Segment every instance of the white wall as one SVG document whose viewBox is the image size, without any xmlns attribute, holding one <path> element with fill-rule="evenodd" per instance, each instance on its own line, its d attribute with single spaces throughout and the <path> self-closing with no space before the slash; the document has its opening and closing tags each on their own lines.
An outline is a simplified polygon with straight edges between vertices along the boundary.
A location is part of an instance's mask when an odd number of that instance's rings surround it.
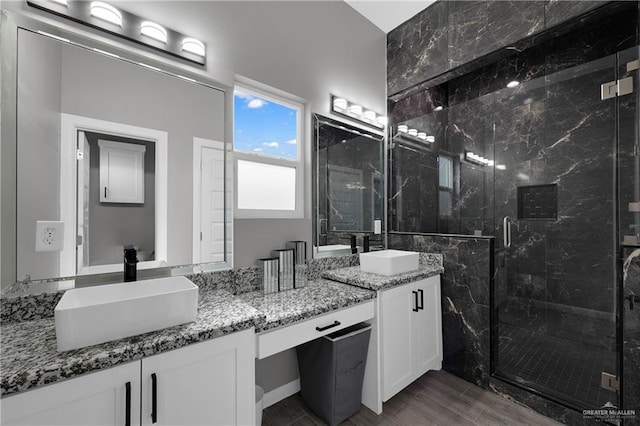
<svg viewBox="0 0 640 426">
<path fill-rule="evenodd" d="M 18 137 L 22 140 L 30 142 L 17 145 L 18 170 L 17 181 L 18 204 L 25 207 L 17 213 L 17 233 L 20 237 L 17 246 L 17 273 L 19 280 L 28 275 L 34 279 L 59 276 L 59 252 L 35 252 L 36 230 L 36 221 L 41 220 L 60 221 L 60 198 L 59 179 L 55 179 L 60 173 L 60 143 L 61 71 L 61 43 L 21 31 L 19 35 L 19 44 L 25 48 L 18 51 L 18 60 L 20 64 L 18 80 L 21 95 L 17 104 L 18 117 L 25 118 L 18 121 Z"/>
</svg>

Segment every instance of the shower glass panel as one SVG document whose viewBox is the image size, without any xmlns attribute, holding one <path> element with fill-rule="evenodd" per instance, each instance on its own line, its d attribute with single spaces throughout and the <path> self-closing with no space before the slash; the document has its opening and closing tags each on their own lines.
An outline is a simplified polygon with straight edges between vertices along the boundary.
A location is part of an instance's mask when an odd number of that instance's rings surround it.
<svg viewBox="0 0 640 426">
<path fill-rule="evenodd" d="M 535 390 L 576 408 L 599 408 L 609 403 L 619 407 L 619 392 L 602 387 L 602 376 L 617 378 L 619 369 L 617 338 L 618 252 L 616 217 L 617 159 L 616 98 L 601 101 L 600 84 L 616 80 L 617 57 L 613 55 L 528 81 L 515 90 L 506 89 L 492 94 L 491 108 L 494 116 L 494 162 L 504 166 L 494 170 L 494 226 L 496 236 L 494 298 L 494 373 L 498 376 Z"/>
<path fill-rule="evenodd" d="M 628 294 L 637 292 L 627 285 L 627 297 L 622 294 L 621 263 L 639 245 L 625 248 L 622 243 L 640 232 L 639 213 L 628 212 L 628 204 L 640 199 L 640 164 L 638 158 L 638 71 L 626 72 L 626 64 L 638 58 L 638 46 L 619 53 L 557 66 L 550 60 L 515 87 L 501 87 L 465 98 L 455 91 L 471 79 L 448 83 L 449 106 L 439 111 L 415 99 L 432 99 L 433 91 L 396 104 L 390 151 L 389 217 L 391 231 L 495 236 L 493 293 L 491 323 L 491 375 L 579 410 L 600 408 L 608 404 L 621 405 L 621 389 L 616 389 L 622 367 L 626 372 L 633 359 L 622 366 L 622 320 L 629 317 Z M 633 94 L 601 100 L 601 84 L 633 76 Z M 623 341 L 636 342 L 638 320 L 628 321 L 624 327 L 634 333 Z M 419 140 L 408 131 L 412 129 L 434 136 L 434 140 Z M 628 388 L 637 375 L 628 375 L 622 382 Z"/>
</svg>

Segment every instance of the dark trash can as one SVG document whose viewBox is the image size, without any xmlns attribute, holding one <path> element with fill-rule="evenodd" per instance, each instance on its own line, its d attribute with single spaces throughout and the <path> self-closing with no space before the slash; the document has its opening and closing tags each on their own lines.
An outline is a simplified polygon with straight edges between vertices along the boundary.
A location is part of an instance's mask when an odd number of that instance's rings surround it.
<svg viewBox="0 0 640 426">
<path fill-rule="evenodd" d="M 361 407 L 362 388 L 371 329 L 371 325 L 364 323 L 360 323 L 304 344 L 297 347 L 302 399 L 309 408 L 331 426 L 339 424 L 359 411 Z"/>
</svg>

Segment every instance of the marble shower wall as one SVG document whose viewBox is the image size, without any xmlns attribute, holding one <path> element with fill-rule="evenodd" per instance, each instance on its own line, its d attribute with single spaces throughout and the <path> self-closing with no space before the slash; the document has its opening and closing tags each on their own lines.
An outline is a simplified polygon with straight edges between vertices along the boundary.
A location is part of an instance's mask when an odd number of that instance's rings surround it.
<svg viewBox="0 0 640 426">
<path fill-rule="evenodd" d="M 495 51 L 506 48 L 523 39 L 553 27 L 599 7 L 610 2 L 604 1 L 562 1 L 558 0 L 532 1 L 513 1 L 491 0 L 489 1 L 438 1 L 411 19 L 390 32 L 387 39 L 387 54 L 388 94 L 393 95 Z"/>
<path fill-rule="evenodd" d="M 412 234 L 389 233 L 388 238 L 388 248 L 443 254 L 444 260 L 444 273 L 441 280 L 441 290 L 443 321 L 443 369 L 480 386 L 488 388 L 490 371 L 490 320 L 491 254 L 493 250 L 493 238 L 483 238 Z"/>
</svg>

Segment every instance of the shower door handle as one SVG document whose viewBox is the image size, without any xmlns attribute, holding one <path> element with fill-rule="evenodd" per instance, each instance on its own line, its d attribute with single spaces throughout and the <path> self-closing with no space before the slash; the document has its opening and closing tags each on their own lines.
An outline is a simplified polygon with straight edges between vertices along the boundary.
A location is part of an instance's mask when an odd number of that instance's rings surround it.
<svg viewBox="0 0 640 426">
<path fill-rule="evenodd" d="M 511 222 L 510 217 L 506 216 L 503 219 L 503 244 L 505 248 L 507 248 L 511 247 Z"/>
</svg>

